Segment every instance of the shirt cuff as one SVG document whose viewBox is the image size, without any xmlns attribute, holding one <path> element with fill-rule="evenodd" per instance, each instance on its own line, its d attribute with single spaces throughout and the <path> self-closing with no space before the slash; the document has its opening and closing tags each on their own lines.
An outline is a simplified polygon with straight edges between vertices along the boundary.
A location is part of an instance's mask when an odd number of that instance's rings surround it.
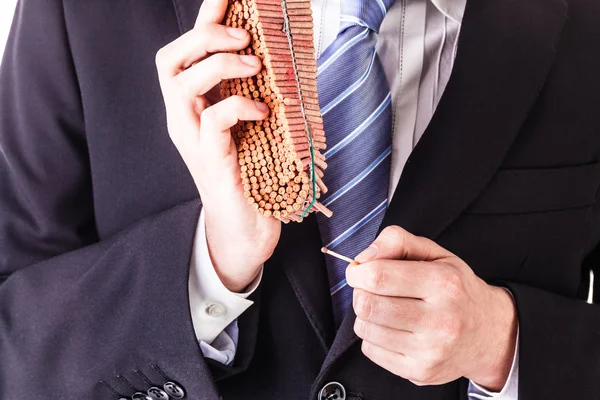
<svg viewBox="0 0 600 400">
<path fill-rule="evenodd" d="M 207 244 L 203 211 L 201 211 L 196 233 L 190 264 L 189 280 L 188 284 L 190 309 L 194 330 L 198 341 L 209 345 L 248 308 L 252 305 L 253 301 L 247 299 L 256 289 L 260 284 L 263 272 L 262 267 L 259 274 L 243 293 L 235 293 L 228 290 L 223 284 L 217 274 L 210 257 Z"/>
</svg>

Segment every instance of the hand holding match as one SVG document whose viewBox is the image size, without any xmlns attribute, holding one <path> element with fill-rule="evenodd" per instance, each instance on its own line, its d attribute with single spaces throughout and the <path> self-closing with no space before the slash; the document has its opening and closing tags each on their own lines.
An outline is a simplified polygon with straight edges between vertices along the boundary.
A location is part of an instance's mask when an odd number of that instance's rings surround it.
<svg viewBox="0 0 600 400">
<path fill-rule="evenodd" d="M 397 226 L 385 228 L 373 243 L 353 260 L 324 248 L 322 252 L 351 263 L 346 270 L 346 281 L 353 289 L 353 308 L 357 317 L 354 328 L 356 335 L 362 339 L 362 353 L 381 367 L 418 385 L 439 385 L 464 376 L 491 390 L 500 391 L 509 374 L 515 349 L 518 320 L 511 295 L 504 289 L 489 285 L 478 277 L 464 261 L 428 238 L 416 236 Z"/>
</svg>

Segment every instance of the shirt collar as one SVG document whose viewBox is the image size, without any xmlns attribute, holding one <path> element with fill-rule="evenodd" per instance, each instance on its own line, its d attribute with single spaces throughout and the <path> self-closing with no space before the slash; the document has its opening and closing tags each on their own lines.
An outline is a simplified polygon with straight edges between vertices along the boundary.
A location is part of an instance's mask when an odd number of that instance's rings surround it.
<svg viewBox="0 0 600 400">
<path fill-rule="evenodd" d="M 467 0 L 431 0 L 432 2 L 438 9 L 441 12 L 447 17 L 451 19 L 458 24 L 462 24 L 462 22 Z"/>
</svg>

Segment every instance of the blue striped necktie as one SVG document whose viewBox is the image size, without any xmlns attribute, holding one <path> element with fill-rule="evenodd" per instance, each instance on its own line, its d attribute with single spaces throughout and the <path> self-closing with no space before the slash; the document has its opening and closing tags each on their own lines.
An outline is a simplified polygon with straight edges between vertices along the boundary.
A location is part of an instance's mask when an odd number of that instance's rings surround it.
<svg viewBox="0 0 600 400">
<path fill-rule="evenodd" d="M 319 58 L 317 83 L 328 148 L 325 153 L 328 166 L 324 179 L 329 191 L 320 200 L 334 212 L 333 218 L 328 219 L 321 214 L 317 216 L 323 244 L 330 249 L 353 258 L 366 248 L 375 238 L 387 205 L 387 201 L 391 159 L 391 129 L 392 115 L 390 90 L 375 48 L 379 27 L 393 0 L 342 0 L 341 5 L 341 29 L 334 41 Z M 347 264 L 343 261 L 327 256 L 327 265 L 335 322 L 338 328 L 352 301 L 352 289 L 346 284 L 345 271 Z"/>
</svg>

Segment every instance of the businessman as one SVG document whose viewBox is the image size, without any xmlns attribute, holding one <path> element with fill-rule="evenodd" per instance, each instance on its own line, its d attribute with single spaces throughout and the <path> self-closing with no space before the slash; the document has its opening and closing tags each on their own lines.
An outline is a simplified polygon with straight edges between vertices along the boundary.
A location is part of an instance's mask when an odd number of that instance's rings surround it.
<svg viewBox="0 0 600 400">
<path fill-rule="evenodd" d="M 221 26 L 227 0 L 90 1 L 20 0 L 0 75 L 0 399 L 277 399 L 490 399 L 505 400 L 593 398 L 600 396 L 600 309 L 585 302 L 589 274 L 599 263 L 600 208 L 595 204 L 600 177 L 600 122 L 597 118 L 600 62 L 600 5 L 590 0 L 384 0 L 312 1 L 319 96 L 328 142 L 325 203 L 335 212 L 331 219 L 312 214 L 301 224 L 284 225 L 255 213 L 242 198 L 236 148 L 228 129 L 239 121 L 265 119 L 265 105 L 238 96 L 220 100 L 213 89 L 221 79 L 254 76 L 262 67 L 258 58 L 233 54 L 250 42 L 246 31 Z M 323 244 L 353 258 L 360 264 L 348 265 L 320 254 Z"/>
</svg>

